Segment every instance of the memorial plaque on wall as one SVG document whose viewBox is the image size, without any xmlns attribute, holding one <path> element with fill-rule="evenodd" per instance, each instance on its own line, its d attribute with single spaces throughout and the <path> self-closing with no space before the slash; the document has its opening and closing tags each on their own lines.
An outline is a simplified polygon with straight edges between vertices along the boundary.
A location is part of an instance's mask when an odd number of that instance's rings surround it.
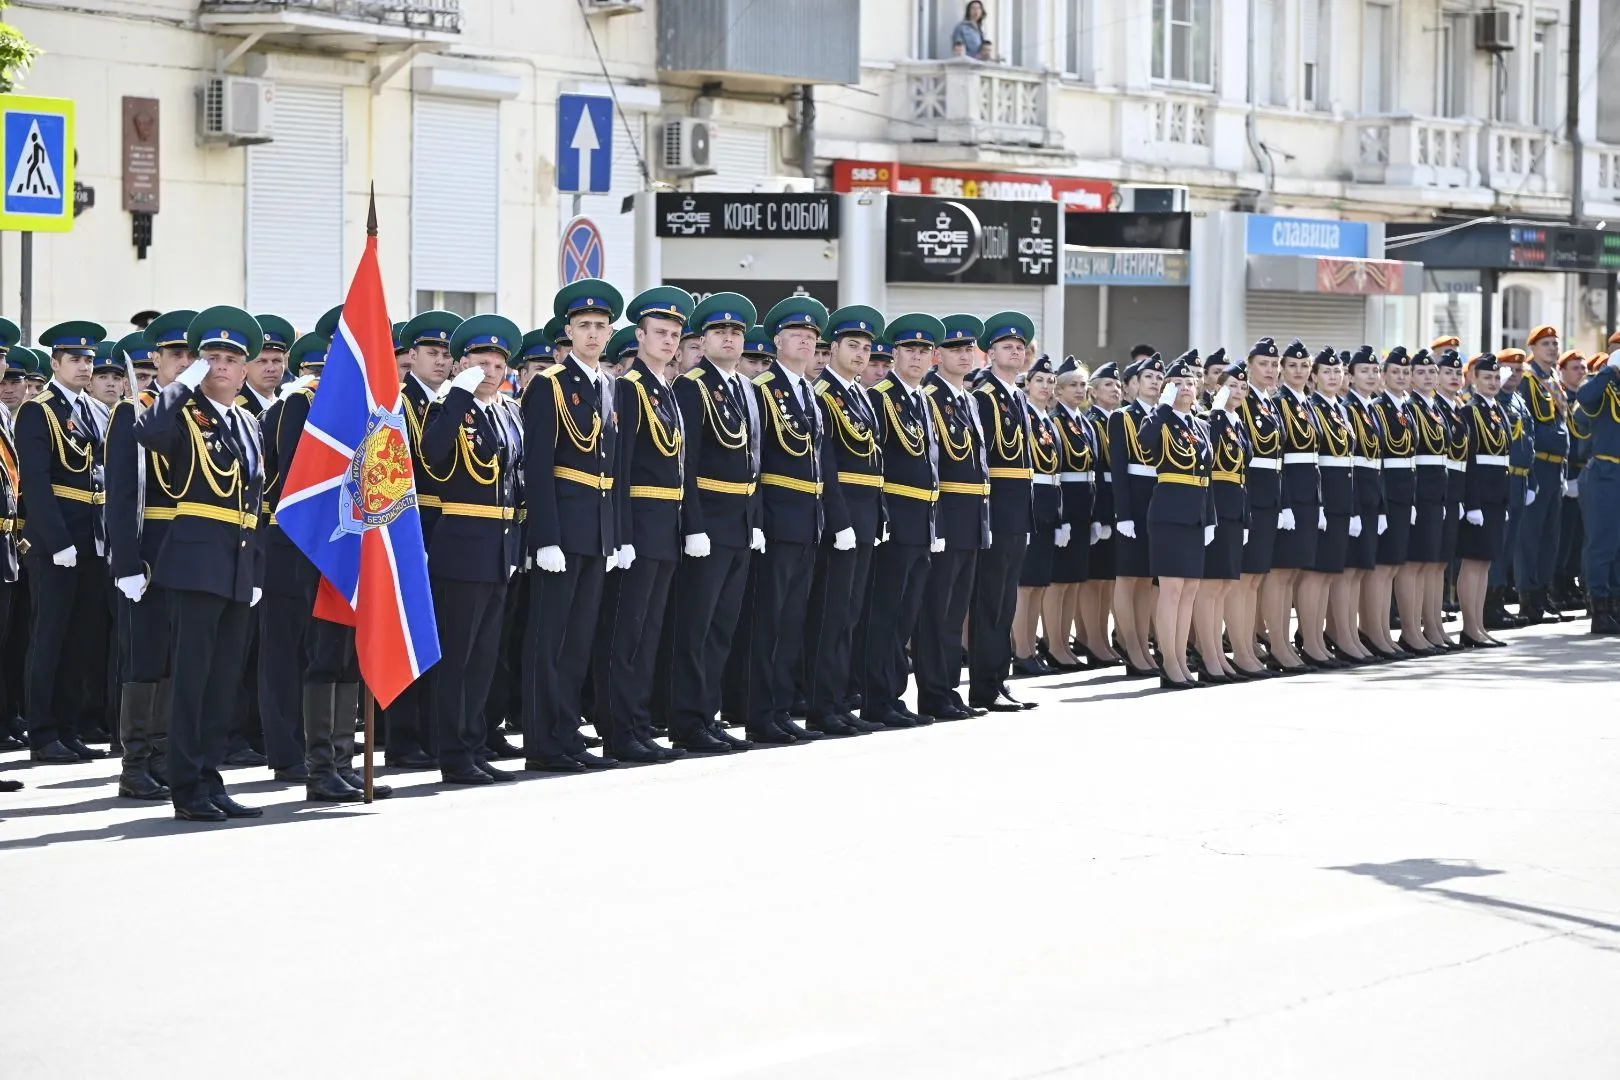
<svg viewBox="0 0 1620 1080">
<path fill-rule="evenodd" d="M 122 129 L 122 200 L 125 212 L 156 213 L 160 207 L 160 169 L 159 126 L 160 104 L 156 98 L 122 97 L 123 114 Z"/>
</svg>

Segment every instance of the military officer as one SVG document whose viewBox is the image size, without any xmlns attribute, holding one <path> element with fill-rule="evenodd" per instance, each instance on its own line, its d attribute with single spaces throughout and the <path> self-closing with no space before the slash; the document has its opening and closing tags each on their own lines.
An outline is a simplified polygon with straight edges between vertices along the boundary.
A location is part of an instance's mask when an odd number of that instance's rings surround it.
<svg viewBox="0 0 1620 1080">
<path fill-rule="evenodd" d="M 99 429 L 88 398 L 96 344 L 106 335 L 102 327 L 90 322 L 68 322 L 47 329 L 39 339 L 50 351 L 51 380 L 47 389 L 20 407 L 16 421 L 16 440 L 33 617 L 27 666 L 26 708 L 32 760 L 47 763 L 68 763 L 108 756 L 105 751 L 90 748 L 79 738 L 79 722 L 86 691 L 100 676 L 100 670 L 86 667 L 91 649 L 68 646 L 69 630 L 78 644 L 102 641 L 106 626 L 104 496 Z"/>
<path fill-rule="evenodd" d="M 741 359 L 738 368 L 748 380 L 752 380 L 765 371 L 775 357 L 776 351 L 773 341 L 762 325 L 756 325 L 747 332 Z"/>
<path fill-rule="evenodd" d="M 247 374 L 243 391 L 237 403 L 257 419 L 261 417 L 275 401 L 288 366 L 288 353 L 297 336 L 295 329 L 286 319 L 275 315 L 265 314 L 256 316 L 264 335 L 264 344 L 260 355 L 247 365 Z"/>
<path fill-rule="evenodd" d="M 1561 621 L 1559 614 L 1547 610 L 1547 594 L 1557 557 L 1562 501 L 1567 482 L 1564 473 L 1570 450 L 1566 395 L 1555 373 L 1560 341 L 1555 327 L 1544 325 L 1536 327 L 1529 336 L 1530 360 L 1517 389 L 1527 416 L 1527 423 L 1534 449 L 1534 489 L 1526 493 L 1522 517 L 1517 531 L 1514 568 L 1520 603 L 1520 615 L 1530 622 Z"/>
<path fill-rule="evenodd" d="M 97 345 L 89 395 L 93 405 L 100 407 L 92 409 L 103 437 L 105 432 L 106 420 L 111 408 L 124 394 L 126 375 L 122 360 L 115 357 L 113 353 L 116 342 L 105 339 Z"/>
<path fill-rule="evenodd" d="M 614 379 L 622 374 L 634 360 L 638 354 L 637 325 L 629 325 L 616 329 L 603 353 L 603 366 Z"/>
<path fill-rule="evenodd" d="M 263 334 L 253 316 L 234 307 L 218 306 L 197 314 L 187 332 L 188 345 L 199 357 L 135 420 L 135 439 L 170 463 L 176 512 L 152 569 L 152 585 L 170 592 L 173 633 L 173 699 L 170 719 L 168 780 L 177 819 L 217 823 L 229 817 L 259 817 L 263 811 L 242 806 L 227 794 L 218 769 L 224 762 L 253 606 L 260 597 L 261 558 L 256 533 L 262 497 L 262 451 L 257 423 L 234 402 L 245 380 L 247 360 L 258 354 Z"/>
<path fill-rule="evenodd" d="M 1500 629 L 1524 625 L 1528 621 L 1519 613 L 1509 613 L 1505 605 L 1516 584 L 1514 569 L 1518 532 L 1525 509 L 1537 490 L 1534 443 L 1526 404 L 1519 393 L 1527 354 L 1520 348 L 1505 348 L 1496 353 L 1501 375 L 1498 399 L 1510 430 L 1508 479 L 1510 490 L 1502 554 L 1492 561 L 1485 611 L 1486 629 Z"/>
<path fill-rule="evenodd" d="M 617 572 L 608 578 L 595 648 L 595 697 L 605 752 L 619 761 L 657 764 L 686 754 L 656 743 L 652 723 L 654 681 L 669 592 L 682 551 L 684 478 L 687 463 L 682 418 L 666 373 L 677 355 L 685 325 L 695 306 L 689 292 L 663 285 L 636 295 L 627 308 L 635 343 L 624 352 L 634 357 L 622 378 L 615 380 L 615 403 L 621 426 L 619 470 L 614 492 L 622 533 Z"/>
<path fill-rule="evenodd" d="M 590 753 L 579 731 L 581 693 L 589 665 L 605 575 L 622 541 L 614 498 L 619 432 L 611 379 L 601 369 L 601 358 L 624 302 L 615 288 L 599 279 L 583 279 L 557 292 L 553 313 L 566 320 L 571 346 L 565 359 L 542 372 L 529 386 L 523 398 L 527 542 L 534 564 L 525 651 L 528 669 L 525 698 L 524 741 L 527 768 L 556 773 L 613 767 L 617 759 Z"/>
<path fill-rule="evenodd" d="M 703 334 L 689 323 L 682 338 L 677 360 L 677 377 L 683 376 L 697 365 L 704 357 Z"/>
<path fill-rule="evenodd" d="M 1577 390 L 1576 401 L 1582 417 L 1582 428 L 1589 433 L 1590 457 L 1582 472 L 1579 492 L 1586 534 L 1582 568 L 1590 597 L 1590 633 L 1602 635 L 1620 635 L 1620 376 L 1611 357 Z"/>
<path fill-rule="evenodd" d="M 21 576 L 21 561 L 19 523 L 21 478 L 11 406 L 0 410 L 0 658 L 11 660 L 15 647 L 27 633 L 13 620 Z M 0 751 L 17 750 L 28 744 L 14 735 L 10 722 L 19 710 L 12 702 L 20 702 L 20 687 L 12 664 L 0 661 L 0 734 Z M 5 359 L 8 384 L 20 389 L 21 373 L 9 353 L 17 347 L 20 331 L 12 320 L 0 318 L 0 359 Z M 15 403 L 20 406 L 21 400 L 18 394 Z"/>
<path fill-rule="evenodd" d="M 892 346 L 882 340 L 874 342 L 868 364 L 862 375 L 861 381 L 864 387 L 869 389 L 889 376 L 893 358 Z"/>
<path fill-rule="evenodd" d="M 865 666 L 865 652 L 852 656 L 858 622 L 868 595 L 868 574 L 883 525 L 883 464 L 876 434 L 877 416 L 860 381 L 874 340 L 884 332 L 884 320 L 875 309 L 858 305 L 841 308 L 831 314 L 828 334 L 832 339 L 829 363 L 815 387 L 827 419 L 827 436 L 835 466 L 825 481 L 826 500 L 842 502 L 842 510 L 827 515 L 830 521 L 847 520 L 856 535 L 854 548 L 838 549 L 829 534 L 817 545 L 815 574 L 808 607 L 804 684 L 809 730 L 837 737 L 878 729 L 882 726 L 854 715 L 849 706 L 860 689 L 852 676 Z"/>
</svg>

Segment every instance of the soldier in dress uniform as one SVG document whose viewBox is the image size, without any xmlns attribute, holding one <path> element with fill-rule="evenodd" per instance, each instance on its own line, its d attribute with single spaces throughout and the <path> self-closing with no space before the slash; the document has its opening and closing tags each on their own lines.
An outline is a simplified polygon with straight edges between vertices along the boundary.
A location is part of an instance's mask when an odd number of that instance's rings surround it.
<svg viewBox="0 0 1620 1080">
<path fill-rule="evenodd" d="M 1351 428 L 1353 488 L 1361 526 L 1360 534 L 1350 539 L 1343 576 L 1357 598 L 1354 625 L 1359 631 L 1341 637 L 1337 631 L 1330 636 L 1340 655 L 1369 663 L 1378 659 L 1362 640 L 1362 634 L 1374 635 L 1363 622 L 1377 604 L 1367 598 L 1376 587 L 1372 580 L 1378 564 L 1379 538 L 1388 527 L 1382 467 L 1384 436 L 1376 401 L 1381 379 L 1376 351 L 1369 345 L 1362 345 L 1345 363 L 1350 388 L 1344 399 Z M 1383 615 L 1378 621 L 1387 631 L 1387 598 Z"/>
<path fill-rule="evenodd" d="M 1565 466 L 1570 450 L 1566 395 L 1555 374 L 1559 342 L 1556 328 L 1545 325 L 1536 327 L 1529 336 L 1530 361 L 1516 391 L 1523 404 L 1534 449 L 1532 471 L 1536 485 L 1528 492 L 1516 540 L 1514 568 L 1520 603 L 1520 615 L 1530 622 L 1562 621 L 1558 613 L 1549 611 L 1547 594 L 1557 557 L 1563 495 L 1566 489 Z"/>
<path fill-rule="evenodd" d="M 1012 672 L 1022 676 L 1041 676 L 1056 670 L 1041 654 L 1038 633 L 1046 596 L 1052 582 L 1057 550 L 1068 547 L 1073 529 L 1065 529 L 1062 485 L 1063 451 L 1054 414 L 1056 371 L 1049 355 L 1043 354 L 1028 368 L 1023 382 L 1031 451 L 1033 524 L 1019 572 L 1012 633 L 1013 649 Z M 1051 625 L 1047 627 L 1048 638 L 1055 633 Z"/>
<path fill-rule="evenodd" d="M 1303 659 L 1321 668 L 1335 669 L 1347 666 L 1349 659 L 1337 657 L 1330 651 L 1329 638 L 1346 639 L 1360 597 L 1346 592 L 1345 574 L 1351 544 L 1360 538 L 1364 528 L 1355 491 L 1354 432 L 1344 407 L 1345 371 L 1340 355 L 1329 346 L 1318 351 L 1313 363 L 1314 390 L 1309 399 L 1319 437 L 1318 468 L 1321 502 L 1314 564 L 1302 569 L 1298 586 Z"/>
<path fill-rule="evenodd" d="M 1107 428 L 1115 517 L 1115 554 L 1114 617 L 1128 673 L 1133 677 L 1148 677 L 1158 674 L 1147 642 L 1154 608 L 1144 516 L 1156 485 L 1156 463 L 1146 456 L 1139 436 L 1162 390 L 1164 362 L 1156 353 L 1131 363 L 1123 373 L 1129 401 L 1110 415 Z"/>
<path fill-rule="evenodd" d="M 861 378 L 863 386 L 869 389 L 890 375 L 893 356 L 892 347 L 887 342 L 879 341 L 874 343 L 868 364 Z"/>
<path fill-rule="evenodd" d="M 939 489 L 938 445 L 925 380 L 932 369 L 936 346 L 947 337 L 944 323 L 932 315 L 911 312 L 893 319 L 886 329 L 885 340 L 895 352 L 891 375 L 869 391 L 883 471 L 883 494 L 887 509 L 886 538 L 873 555 L 871 595 L 864 638 L 865 668 L 862 721 L 888 728 L 905 728 L 934 723 L 935 715 L 923 709 L 909 710 L 901 700 L 907 681 L 905 645 L 913 639 L 926 593 L 931 554 L 945 545 L 935 526 Z M 953 700 L 939 701 L 950 719 L 956 718 Z"/>
<path fill-rule="evenodd" d="M 1407 654 L 1394 644 L 1388 628 L 1392 592 L 1403 623 L 1419 619 L 1416 569 L 1407 570 L 1417 515 L 1416 504 L 1417 491 L 1416 472 L 1417 440 L 1410 407 L 1413 358 L 1403 346 L 1394 346 L 1385 356 L 1383 370 L 1384 389 L 1376 399 L 1376 418 L 1383 435 L 1381 464 L 1384 482 L 1386 527 L 1380 537 L 1372 590 L 1364 587 L 1360 624 L 1369 637 L 1373 652 L 1386 659 L 1404 659 Z"/>
<path fill-rule="evenodd" d="M 411 362 L 410 356 L 411 348 L 403 339 L 403 333 L 406 321 L 393 322 L 391 329 L 395 359 L 398 375 L 402 383 L 410 370 Z"/>
<path fill-rule="evenodd" d="M 687 326 L 701 330 L 704 357 L 674 383 L 686 444 L 685 492 L 682 504 L 683 556 L 675 572 L 673 629 L 665 643 L 666 664 L 658 675 L 659 712 L 665 717 L 673 746 L 692 753 L 725 753 L 750 748 L 753 744 L 730 734 L 719 722 L 725 668 L 733 648 L 747 649 L 735 636 L 753 552 L 764 547 L 758 489 L 761 420 L 758 395 L 738 369 L 747 330 L 757 318 L 753 304 L 737 293 L 716 293 L 696 305 Z"/>
<path fill-rule="evenodd" d="M 1083 415 L 1093 428 L 1095 449 L 1095 488 L 1087 572 L 1088 578 L 1079 588 L 1078 609 L 1080 620 L 1079 643 L 1089 668 L 1117 667 L 1122 661 L 1111 645 L 1109 629 L 1112 612 L 1116 571 L 1114 527 L 1115 515 L 1111 461 L 1113 450 L 1109 441 L 1110 416 L 1124 402 L 1123 388 L 1117 363 L 1109 360 L 1091 372 L 1088 389 L 1089 403 Z"/>
<path fill-rule="evenodd" d="M 422 460 L 433 472 L 441 506 L 428 549 L 428 566 L 443 657 L 430 676 L 440 772 L 444 783 L 476 786 L 516 780 L 514 775 L 489 765 L 482 757 L 486 747 L 485 706 L 500 649 L 506 591 L 522 560 L 521 528 L 516 520 L 522 442 L 519 422 L 502 402 L 508 358 L 519 351 L 523 335 L 516 325 L 500 315 L 482 314 L 458 323 L 448 345 L 451 355 L 463 368 L 451 381 L 444 398 L 429 407 L 421 445 Z M 567 607 L 555 609 L 559 619 L 565 620 Z"/>
<path fill-rule="evenodd" d="M 102 407 L 93 411 L 104 433 L 106 417 L 112 406 L 120 400 L 124 393 L 123 385 L 126 377 L 122 361 L 114 356 L 115 341 L 105 339 L 97 345 L 90 389 L 89 393 L 93 403 Z"/>
<path fill-rule="evenodd" d="M 969 707 L 998 712 L 1014 712 L 1034 706 L 1014 699 L 1006 687 L 1012 656 L 1011 629 L 1015 609 L 1017 583 L 1033 522 L 1031 436 L 1023 393 L 1015 384 L 1027 365 L 1028 346 L 1034 332 L 1031 320 L 1022 313 L 1007 311 L 986 318 L 978 345 L 989 357 L 988 375 L 975 392 L 975 405 L 986 448 L 990 516 L 988 542 L 978 555 L 971 612 Z"/>
<path fill-rule="evenodd" d="M 605 575 L 622 542 L 613 490 L 618 467 L 619 428 L 611 380 L 600 368 L 601 357 L 624 303 L 616 289 L 599 279 L 583 279 L 557 292 L 553 314 L 566 320 L 571 343 L 567 358 L 547 369 L 529 385 L 523 399 L 527 544 L 535 565 L 530 577 L 530 610 L 524 649 L 527 669 L 524 730 L 525 768 L 541 771 L 572 772 L 613 767 L 615 758 L 589 753 L 579 729 L 581 693 L 589 668 Z"/>
<path fill-rule="evenodd" d="M 1210 400 L 1207 420 L 1212 461 L 1210 492 L 1216 532 L 1211 543 L 1204 548 L 1203 577 L 1194 600 L 1193 617 L 1200 663 L 1198 683 L 1217 685 L 1250 680 L 1251 676 L 1239 672 L 1227 655 L 1221 639 L 1224 617 L 1229 609 L 1226 598 L 1241 575 L 1243 542 L 1250 518 L 1245 489 L 1247 465 L 1251 454 L 1246 428 L 1238 412 L 1250 391 L 1246 361 L 1224 366 L 1224 382 Z"/>
<path fill-rule="evenodd" d="M 519 378 L 517 390 L 519 395 L 526 389 L 528 384 L 542 370 L 555 362 L 556 349 L 554 344 L 543 328 L 529 331 L 524 337 L 521 354 L 518 361 Z"/>
<path fill-rule="evenodd" d="M 1045 659 L 1066 671 L 1080 670 L 1084 665 L 1074 650 L 1085 621 L 1079 609 L 1083 583 L 1089 579 L 1090 554 L 1097 537 L 1093 531 L 1097 465 L 1096 429 L 1085 414 L 1088 373 L 1070 355 L 1057 369 L 1052 420 L 1059 446 L 1063 523 L 1070 526 L 1071 540 L 1054 554 L 1052 584 L 1044 594 L 1041 618 L 1048 634 Z"/>
<path fill-rule="evenodd" d="M 7 658 L 18 644 L 11 638 L 26 639 L 26 630 L 14 621 L 14 607 L 17 602 L 21 577 L 21 540 L 19 528 L 21 478 L 13 419 L 13 406 L 9 404 L 0 411 L 0 658 Z M 0 662 L 0 723 L 0 751 L 20 750 L 28 743 L 13 733 L 10 722 L 20 711 L 21 686 L 17 685 L 19 672 L 9 663 Z M 17 346 L 21 331 L 11 320 L 0 318 L 0 360 L 6 364 L 6 381 L 18 389 L 21 385 L 21 372 L 10 354 Z"/>
<path fill-rule="evenodd" d="M 1576 350 L 1568 350 L 1560 356 L 1558 374 L 1566 402 L 1570 404 L 1568 422 L 1572 444 L 1565 468 L 1566 484 L 1561 508 L 1560 549 L 1548 595 L 1548 610 L 1559 612 L 1582 612 L 1586 607 L 1581 593 L 1585 577 L 1581 563 L 1584 546 L 1584 532 L 1579 495 L 1580 478 L 1590 457 L 1590 434 L 1581 415 L 1572 407 L 1578 392 L 1588 376 L 1587 359 Z"/>
<path fill-rule="evenodd" d="M 217 823 L 229 817 L 259 817 L 263 811 L 242 806 L 227 794 L 218 768 L 224 763 L 246 647 L 252 606 L 260 599 L 261 559 L 257 530 L 262 499 L 263 453 L 256 421 L 233 403 L 245 380 L 245 362 L 259 352 L 263 334 L 253 316 L 235 307 L 219 306 L 198 313 L 187 330 L 188 348 L 200 357 L 158 395 L 155 404 L 135 419 L 134 434 L 140 444 L 167 459 L 176 511 L 152 568 L 152 585 L 171 594 L 173 684 L 167 777 L 177 819 Z"/>
<path fill-rule="evenodd" d="M 638 356 L 637 325 L 628 325 L 619 328 L 613 333 L 603 354 L 603 368 L 616 380 Z"/>
<path fill-rule="evenodd" d="M 237 404 L 258 420 L 275 402 L 288 367 L 288 353 L 297 337 L 296 330 L 289 321 L 277 315 L 264 314 L 255 316 L 264 333 L 264 344 L 260 355 L 247 365 L 247 376 Z"/>
<path fill-rule="evenodd" d="M 1487 353 L 1474 357 L 1470 363 L 1473 391 L 1461 411 L 1470 428 L 1468 468 L 1465 472 L 1464 519 L 1458 533 L 1457 554 L 1461 561 L 1458 579 L 1459 602 L 1464 626 L 1459 640 L 1464 647 L 1497 647 L 1503 644 L 1489 634 L 1484 614 L 1490 566 L 1503 550 L 1510 494 L 1508 445 L 1512 436 L 1509 421 L 1499 399 L 1501 372 L 1497 356 Z"/>
<path fill-rule="evenodd" d="M 697 365 L 704 357 L 703 334 L 689 322 L 682 337 L 677 358 L 677 377 L 683 376 Z"/>
<path fill-rule="evenodd" d="M 1498 400 L 1509 425 L 1510 439 L 1508 446 L 1510 492 L 1502 555 L 1492 562 L 1486 601 L 1485 617 L 1487 629 L 1501 629 L 1525 625 L 1527 619 L 1506 609 L 1506 602 L 1515 592 L 1514 566 L 1519 526 L 1531 492 L 1536 491 L 1534 444 L 1525 403 L 1518 393 L 1527 356 L 1523 349 L 1506 348 L 1496 351 L 1501 376 Z"/>
<path fill-rule="evenodd" d="M 676 287 L 660 286 L 636 295 L 627 309 L 635 346 L 628 370 L 615 384 L 615 401 L 623 435 L 619 443 L 620 465 L 614 493 L 622 531 L 618 572 L 608 577 L 595 650 L 597 722 L 606 754 L 623 762 L 658 763 L 684 756 L 683 750 L 666 748 L 656 742 L 652 722 L 655 670 L 665 623 L 665 610 L 682 548 L 686 449 L 681 414 L 666 374 L 678 351 L 685 326 L 695 306 L 690 294 Z"/>
<path fill-rule="evenodd" d="M 51 380 L 48 388 L 19 408 L 15 430 L 32 608 L 25 702 L 32 761 L 62 764 L 108 756 L 105 751 L 90 748 L 80 739 L 79 724 L 87 688 L 101 677 L 101 669 L 86 669 L 88 649 L 67 647 L 70 630 L 77 641 L 102 641 L 107 619 L 102 447 L 88 395 L 96 344 L 106 335 L 102 327 L 91 322 L 68 322 L 47 329 L 39 339 L 50 351 Z"/>
<path fill-rule="evenodd" d="M 827 437 L 836 466 L 826 479 L 826 500 L 841 502 L 842 510 L 828 514 L 829 522 L 847 520 L 855 535 L 855 547 L 839 550 L 828 533 L 817 547 L 815 576 L 810 590 L 803 682 L 807 707 L 807 728 L 828 736 L 845 736 L 879 729 L 864 717 L 856 717 L 851 707 L 860 692 L 859 673 L 870 656 L 852 652 L 866 599 L 874 548 L 884 532 L 882 454 L 875 431 L 878 419 L 860 381 L 874 340 L 883 333 L 884 320 L 874 308 L 854 304 L 832 312 L 827 333 L 833 339 L 829 363 L 815 386 L 827 418 Z"/>
<path fill-rule="evenodd" d="M 741 358 L 738 364 L 738 370 L 750 381 L 764 372 L 775 358 L 776 350 L 774 342 L 763 326 L 756 324 L 746 334 Z"/>
<path fill-rule="evenodd" d="M 1620 376 L 1612 357 L 1596 358 L 1597 367 L 1575 395 L 1583 429 L 1588 433 L 1589 459 L 1583 470 L 1579 491 L 1585 531 L 1583 571 L 1589 596 L 1590 632 L 1599 635 L 1620 635 Z"/>
</svg>

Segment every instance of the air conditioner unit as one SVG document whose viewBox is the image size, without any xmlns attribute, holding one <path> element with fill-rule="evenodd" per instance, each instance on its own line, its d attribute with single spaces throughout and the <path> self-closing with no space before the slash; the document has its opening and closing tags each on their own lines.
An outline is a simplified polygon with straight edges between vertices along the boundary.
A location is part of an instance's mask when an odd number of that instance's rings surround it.
<svg viewBox="0 0 1620 1080">
<path fill-rule="evenodd" d="M 637 13 L 643 11 L 645 6 L 645 0 L 585 0 L 585 9 L 587 14 L 594 14 L 608 16 Z"/>
<path fill-rule="evenodd" d="M 811 177 L 787 176 L 770 176 L 754 182 L 753 193 L 785 194 L 802 193 L 811 193 L 815 191 L 815 180 Z"/>
<path fill-rule="evenodd" d="M 1117 205 L 1111 208 L 1121 212 L 1150 213 L 1176 213 L 1187 212 L 1189 205 L 1188 189 L 1183 186 L 1120 185 L 1116 189 Z"/>
<path fill-rule="evenodd" d="M 707 121 L 689 117 L 675 117 L 664 121 L 662 147 L 662 169 L 668 175 L 687 176 L 711 173 L 711 140 L 714 127 Z"/>
<path fill-rule="evenodd" d="M 235 146 L 272 142 L 275 92 L 275 84 L 272 80 L 233 76 L 208 77 L 197 89 L 197 135 L 200 142 L 224 143 Z"/>
<path fill-rule="evenodd" d="M 1496 53 L 1514 50 L 1513 33 L 1513 14 L 1505 10 L 1488 10 L 1475 14 L 1475 46 L 1478 50 Z"/>
</svg>

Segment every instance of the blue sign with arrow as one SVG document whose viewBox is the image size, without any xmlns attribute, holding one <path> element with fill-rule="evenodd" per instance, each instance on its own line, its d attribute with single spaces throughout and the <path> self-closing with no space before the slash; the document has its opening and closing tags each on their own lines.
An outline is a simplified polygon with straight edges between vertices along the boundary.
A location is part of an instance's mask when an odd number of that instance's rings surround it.
<svg viewBox="0 0 1620 1080">
<path fill-rule="evenodd" d="M 558 100 L 557 186 L 560 192 L 602 194 L 611 190 L 613 147 L 613 103 L 610 97 L 576 94 L 561 94 Z"/>
</svg>

